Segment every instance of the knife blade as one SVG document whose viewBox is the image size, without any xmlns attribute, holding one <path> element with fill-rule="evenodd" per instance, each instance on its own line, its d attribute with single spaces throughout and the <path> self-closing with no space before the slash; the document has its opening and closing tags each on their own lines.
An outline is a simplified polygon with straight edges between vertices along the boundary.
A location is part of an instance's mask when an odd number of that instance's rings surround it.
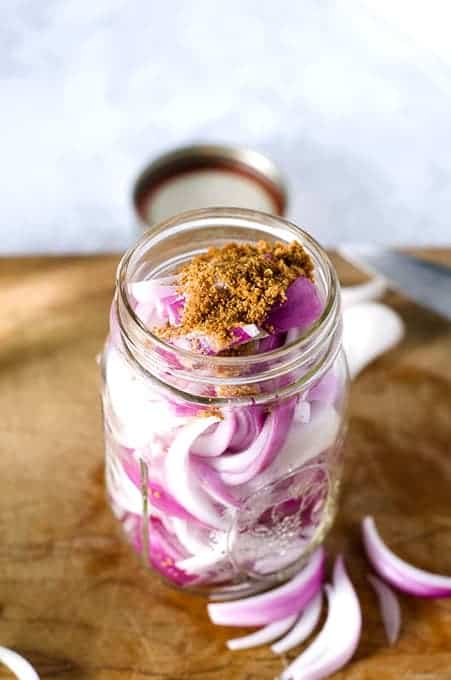
<svg viewBox="0 0 451 680">
<path fill-rule="evenodd" d="M 368 246 L 346 245 L 339 249 L 340 254 L 356 266 L 371 274 L 382 275 L 395 288 L 412 300 L 434 311 L 447 319 L 451 321 L 451 267 L 436 263 L 381 247 L 375 246 Z"/>
</svg>

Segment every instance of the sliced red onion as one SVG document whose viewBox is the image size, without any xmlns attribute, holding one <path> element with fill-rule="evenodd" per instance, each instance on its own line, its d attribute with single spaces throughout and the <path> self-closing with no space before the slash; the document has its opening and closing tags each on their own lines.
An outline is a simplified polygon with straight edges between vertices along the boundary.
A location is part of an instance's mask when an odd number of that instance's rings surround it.
<svg viewBox="0 0 451 680">
<path fill-rule="evenodd" d="M 265 322 L 265 327 L 271 328 L 271 331 L 276 333 L 285 332 L 293 328 L 301 330 L 305 330 L 315 322 L 320 316 L 323 309 L 323 305 L 316 287 L 310 280 L 305 277 L 299 277 L 287 289 L 285 302 L 274 307 L 269 314 Z"/>
<path fill-rule="evenodd" d="M 130 284 L 129 289 L 136 301 L 140 303 L 154 303 L 156 299 L 170 296 L 176 294 L 176 285 L 177 281 L 175 276 L 169 276 L 168 277 L 164 277 L 136 282 Z"/>
<path fill-rule="evenodd" d="M 119 349 L 122 345 L 121 332 L 117 316 L 116 303 L 115 298 L 111 305 L 110 310 L 109 323 L 110 339 L 112 344 L 115 348 Z"/>
<path fill-rule="evenodd" d="M 368 580 L 377 595 L 382 618 L 387 638 L 390 645 L 394 645 L 399 637 L 401 625 L 401 611 L 399 601 L 393 590 L 386 584 L 377 577 L 369 574 Z"/>
<path fill-rule="evenodd" d="M 323 549 L 319 548 L 314 552 L 305 568 L 287 583 L 270 591 L 234 602 L 210 603 L 208 607 L 208 613 L 212 622 L 219 625 L 234 626 L 256 626 L 265 625 L 298 613 L 316 594 L 321 587 L 324 575 L 324 564 L 325 558 Z"/>
<path fill-rule="evenodd" d="M 237 424 L 234 412 L 230 411 L 223 414 L 224 416 L 222 420 L 213 425 L 196 439 L 191 448 L 191 453 L 201 456 L 210 457 L 220 456 L 228 447 L 236 431 Z"/>
<path fill-rule="evenodd" d="M 238 508 L 240 505 L 239 501 L 231 494 L 227 485 L 223 482 L 218 473 L 207 464 L 202 461 L 197 461 L 193 463 L 196 476 L 202 488 L 215 500 L 227 507 Z"/>
<path fill-rule="evenodd" d="M 333 404 L 337 396 L 339 389 L 339 383 L 338 378 L 333 368 L 332 368 L 311 388 L 309 389 L 307 397 L 308 401 L 320 401 L 329 404 Z"/>
<path fill-rule="evenodd" d="M 227 548 L 227 537 L 225 532 L 208 532 L 192 523 L 176 519 L 172 519 L 171 524 L 179 542 L 190 555 L 179 560 L 176 564 L 176 566 L 186 572 L 194 574 L 209 571 L 223 563 L 226 556 Z"/>
<path fill-rule="evenodd" d="M 39 676 L 31 664 L 23 657 L 16 652 L 0 645 L 0 662 L 4 665 L 20 680 L 39 680 Z"/>
<path fill-rule="evenodd" d="M 265 414 L 262 406 L 252 405 L 251 406 L 235 409 L 234 413 L 236 426 L 235 431 L 228 448 L 232 452 L 240 452 L 247 448 L 254 440 L 258 435 L 262 428 L 265 420 Z"/>
<path fill-rule="evenodd" d="M 149 557 L 151 565 L 164 576 L 172 582 L 182 586 L 193 582 L 197 579 L 197 575 L 187 573 L 176 564 L 186 556 L 182 547 L 176 539 L 167 529 L 162 520 L 152 516 L 149 520 Z M 123 525 L 127 532 L 137 552 L 142 554 L 143 550 L 142 523 L 142 516 L 133 515 L 129 515 Z"/>
<path fill-rule="evenodd" d="M 163 299 L 163 303 L 168 317 L 169 322 L 172 326 L 176 326 L 180 325 L 185 303 L 183 296 L 176 294 L 167 297 Z"/>
<path fill-rule="evenodd" d="M 228 640 L 226 644 L 230 650 L 240 650 L 268 644 L 285 634 L 293 625 L 297 619 L 297 615 L 294 614 L 266 626 L 255 632 L 245 636 Z"/>
<path fill-rule="evenodd" d="M 321 614 L 323 597 L 320 591 L 308 604 L 293 627 L 287 634 L 287 635 L 271 646 L 271 650 L 276 654 L 281 654 L 285 653 L 306 640 L 314 630 L 319 620 Z"/>
<path fill-rule="evenodd" d="M 278 334 L 269 334 L 265 337 L 259 340 L 257 349 L 256 353 L 260 354 L 271 351 L 280 347 L 283 346 L 286 340 L 286 337 L 284 333 L 280 333 Z"/>
<path fill-rule="evenodd" d="M 221 472 L 221 478 L 227 484 L 234 486 L 245 483 L 252 479 L 260 472 L 270 465 L 284 444 L 290 429 L 296 403 L 296 399 L 290 399 L 275 406 L 266 419 L 263 427 L 258 436 L 247 450 L 237 454 L 225 455 L 211 461 L 212 465 Z"/>
<path fill-rule="evenodd" d="M 282 673 L 279 680 L 318 680 L 325 678 L 342 668 L 353 656 L 360 640 L 361 628 L 361 608 L 355 590 L 345 570 L 343 559 L 338 557 L 335 564 L 333 579 L 333 586 L 326 586 L 329 608 L 327 619 L 323 629 L 305 651 L 298 656 Z"/>
<path fill-rule="evenodd" d="M 362 522 L 363 539 L 367 555 L 375 571 L 386 581 L 399 590 L 414 596 L 428 598 L 451 597 L 451 577 L 435 574 L 415 567 L 401 559 L 392 552 L 382 540 L 375 526 L 374 519 L 368 516 Z"/>
<path fill-rule="evenodd" d="M 260 337 L 264 337 L 266 333 L 260 329 L 254 324 L 246 324 L 248 325 L 239 326 L 232 328 L 230 331 L 233 337 L 232 345 L 243 344 Z"/>
<path fill-rule="evenodd" d="M 310 422 L 311 414 L 311 406 L 310 402 L 302 399 L 299 399 L 297 403 L 294 415 L 294 421 L 304 424 Z"/>
<path fill-rule="evenodd" d="M 219 514 L 208 496 L 200 487 L 193 473 L 190 457 L 191 447 L 199 435 L 206 431 L 212 425 L 218 422 L 218 418 L 210 416 L 205 418 L 197 418 L 190 423 L 181 427 L 177 433 L 174 440 L 169 449 L 165 459 L 165 474 L 169 493 L 189 512 L 202 522 L 216 529 L 226 529 L 225 521 Z"/>
<path fill-rule="evenodd" d="M 193 521 L 196 518 L 190 513 L 170 494 L 164 489 L 162 485 L 149 479 L 148 484 L 148 496 L 150 505 L 159 511 L 169 516 Z M 141 479 L 139 463 L 129 455 L 122 457 L 122 466 L 127 476 L 136 487 L 141 491 Z"/>
<path fill-rule="evenodd" d="M 284 476 L 290 470 L 294 470 L 304 465 L 335 444 L 340 431 L 341 419 L 335 408 L 324 404 L 319 410 L 312 408 L 310 421 L 305 424 L 298 424 L 290 428 L 287 439 L 283 447 L 270 466 L 255 479 L 250 482 L 256 489 L 272 483 Z"/>
</svg>

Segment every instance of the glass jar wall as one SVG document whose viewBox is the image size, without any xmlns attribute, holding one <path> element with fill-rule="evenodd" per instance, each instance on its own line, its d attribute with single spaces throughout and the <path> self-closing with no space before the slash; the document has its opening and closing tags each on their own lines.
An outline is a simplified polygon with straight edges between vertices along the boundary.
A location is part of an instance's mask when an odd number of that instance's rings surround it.
<svg viewBox="0 0 451 680">
<path fill-rule="evenodd" d="M 334 518 L 340 479 L 347 390 L 347 370 L 341 346 L 341 321 L 338 283 L 334 269 L 324 251 L 307 233 L 282 219 L 252 211 L 228 209 L 212 209 L 183 214 L 147 232 L 120 262 L 110 318 L 110 331 L 102 358 L 107 487 L 111 506 L 129 542 L 146 564 L 176 586 L 222 594 L 251 593 L 292 575 L 324 537 Z M 261 241 L 300 241 L 313 260 L 315 281 L 322 303 L 322 314 L 305 333 L 286 333 L 282 342 L 260 354 L 228 356 L 203 355 L 172 346 L 152 333 L 139 316 L 138 302 L 129 291 L 135 282 L 169 276 L 181 265 L 213 245 Z"/>
</svg>

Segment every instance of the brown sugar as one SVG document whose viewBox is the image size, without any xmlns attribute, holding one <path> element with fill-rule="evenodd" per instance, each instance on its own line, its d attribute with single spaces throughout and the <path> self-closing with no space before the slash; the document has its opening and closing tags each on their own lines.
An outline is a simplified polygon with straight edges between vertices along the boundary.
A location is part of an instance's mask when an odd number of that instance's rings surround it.
<svg viewBox="0 0 451 680">
<path fill-rule="evenodd" d="M 195 257 L 178 271 L 178 291 L 186 298 L 181 325 L 154 329 L 157 334 L 168 339 L 179 335 L 198 334 L 209 337 L 215 344 L 217 352 L 228 347 L 232 338 L 231 329 L 248 324 L 262 325 L 271 307 L 286 300 L 286 290 L 293 281 L 302 275 L 313 280 L 313 263 L 308 253 L 298 241 L 288 243 L 260 241 L 256 243 L 239 244 L 233 242 L 221 247 L 212 247 L 205 253 Z"/>
</svg>

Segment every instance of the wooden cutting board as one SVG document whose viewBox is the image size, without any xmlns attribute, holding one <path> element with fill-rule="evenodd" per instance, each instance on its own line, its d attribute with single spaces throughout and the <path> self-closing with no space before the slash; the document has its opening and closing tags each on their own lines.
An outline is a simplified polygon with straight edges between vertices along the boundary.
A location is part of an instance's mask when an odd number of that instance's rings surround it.
<svg viewBox="0 0 451 680">
<path fill-rule="evenodd" d="M 32 661 L 43 678 L 86 680 L 271 680 L 281 671 L 282 663 L 265 648 L 233 653 L 226 650 L 225 639 L 242 631 L 211 626 L 203 599 L 173 591 L 143 569 L 126 546 L 106 504 L 103 485 L 102 435 L 96 357 L 104 340 L 117 257 L 9 259 L 0 262 L 0 643 L 17 649 Z M 400 642 L 392 649 L 387 646 L 374 595 L 365 581 L 367 567 L 360 543 L 359 522 L 364 514 L 374 513 L 383 536 L 399 554 L 428 569 L 451 574 L 451 325 L 393 294 L 386 299 L 398 309 L 406 322 L 407 336 L 403 344 L 367 369 L 352 386 L 349 434 L 346 447 L 346 471 L 339 518 L 326 543 L 331 556 L 343 551 L 363 605 L 364 631 L 355 660 L 337 677 L 348 680 L 451 679 L 451 601 L 421 601 L 402 596 L 403 626 Z M 338 261 L 344 283 L 358 282 L 358 273 Z M 429 251 L 430 258 L 451 264 L 450 251 Z"/>
</svg>

